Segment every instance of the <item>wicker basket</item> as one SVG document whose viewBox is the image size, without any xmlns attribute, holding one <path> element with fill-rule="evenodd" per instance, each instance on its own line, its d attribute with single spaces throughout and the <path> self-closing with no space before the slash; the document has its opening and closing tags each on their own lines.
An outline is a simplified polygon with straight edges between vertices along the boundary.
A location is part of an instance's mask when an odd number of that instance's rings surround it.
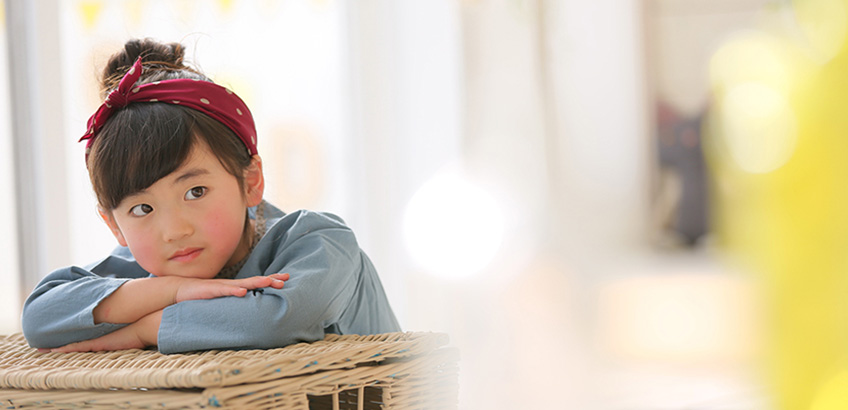
<svg viewBox="0 0 848 410">
<path fill-rule="evenodd" d="M 41 408 L 52 409 L 82 408 L 103 409 L 196 409 L 200 408 L 255 409 L 287 408 L 296 409 L 420 409 L 457 408 L 457 349 L 446 347 L 447 335 L 434 333 L 408 332 L 364 336 L 354 335 L 329 335 L 321 341 L 267 350 L 211 351 L 187 354 L 164 355 L 152 350 L 131 350 L 89 353 L 40 353 L 28 346 L 21 334 L 0 337 L 0 408 L 19 409 Z"/>
</svg>

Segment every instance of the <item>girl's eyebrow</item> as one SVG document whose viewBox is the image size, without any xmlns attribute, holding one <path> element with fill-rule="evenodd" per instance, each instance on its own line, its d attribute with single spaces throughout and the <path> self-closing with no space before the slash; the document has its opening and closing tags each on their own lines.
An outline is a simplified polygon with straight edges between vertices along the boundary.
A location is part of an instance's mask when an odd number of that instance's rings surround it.
<svg viewBox="0 0 848 410">
<path fill-rule="evenodd" d="M 210 172 L 203 168 L 193 168 L 186 171 L 176 178 L 172 184 L 173 185 L 185 180 L 190 179 L 202 175 L 210 174 Z"/>
</svg>

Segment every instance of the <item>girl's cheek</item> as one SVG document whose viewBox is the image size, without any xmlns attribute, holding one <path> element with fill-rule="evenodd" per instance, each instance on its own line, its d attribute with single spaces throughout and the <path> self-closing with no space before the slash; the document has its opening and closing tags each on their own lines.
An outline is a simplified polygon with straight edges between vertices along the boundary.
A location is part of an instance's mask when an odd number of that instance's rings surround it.
<svg viewBox="0 0 848 410">
<path fill-rule="evenodd" d="M 209 213 L 207 219 L 207 232 L 211 239 L 221 241 L 237 241 L 241 239 L 241 235 L 244 227 L 244 215 L 235 213 L 222 207 L 214 210 Z"/>
<path fill-rule="evenodd" d="M 156 265 L 155 262 L 158 254 L 155 244 L 151 241 L 149 237 L 140 233 L 136 232 L 125 237 L 128 243 L 128 247 L 138 263 L 146 270 L 150 271 L 155 270 Z"/>
</svg>

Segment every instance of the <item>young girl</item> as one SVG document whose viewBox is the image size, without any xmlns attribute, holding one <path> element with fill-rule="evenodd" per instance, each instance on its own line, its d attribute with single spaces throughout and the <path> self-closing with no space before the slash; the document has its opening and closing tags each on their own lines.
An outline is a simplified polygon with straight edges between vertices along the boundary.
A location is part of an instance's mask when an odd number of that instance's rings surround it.
<svg viewBox="0 0 848 410">
<path fill-rule="evenodd" d="M 162 353 L 215 349 L 271 348 L 324 338 L 325 333 L 373 334 L 400 330 L 373 265 L 359 247 L 351 230 L 335 215 L 305 211 L 286 214 L 262 199 L 264 187 L 262 162 L 256 151 L 256 135 L 251 113 L 239 97 L 183 64 L 184 50 L 180 44 L 163 44 L 148 39 L 130 41 L 107 62 L 102 81 L 104 103 L 88 121 L 86 161 L 101 216 L 121 246 L 106 258 L 87 267 L 69 267 L 55 271 L 43 279 L 26 301 L 22 318 L 24 334 L 31 346 L 47 351 L 99 351 L 157 346 Z"/>
</svg>

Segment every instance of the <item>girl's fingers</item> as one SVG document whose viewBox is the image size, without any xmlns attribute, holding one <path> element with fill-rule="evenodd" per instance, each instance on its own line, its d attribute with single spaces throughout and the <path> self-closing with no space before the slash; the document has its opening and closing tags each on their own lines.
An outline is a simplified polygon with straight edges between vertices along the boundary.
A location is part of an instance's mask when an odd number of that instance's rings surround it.
<svg viewBox="0 0 848 410">
<path fill-rule="evenodd" d="M 257 276 L 233 281 L 227 284 L 233 286 L 228 290 L 233 293 L 226 294 L 240 297 L 245 295 L 248 290 L 269 287 L 276 289 L 281 289 L 284 285 L 285 281 L 289 279 L 290 275 L 286 273 L 280 273 L 267 276 Z"/>
<path fill-rule="evenodd" d="M 272 278 L 261 276 L 252 277 L 238 280 L 237 280 L 232 283 L 236 286 L 243 287 L 247 289 L 252 289 L 264 287 L 268 286 Z"/>
<path fill-rule="evenodd" d="M 283 287 L 285 281 L 289 280 L 290 276 L 288 273 L 276 273 L 278 274 L 274 274 L 270 275 L 270 276 L 273 280 L 270 286 L 276 289 L 279 289 Z"/>
</svg>

